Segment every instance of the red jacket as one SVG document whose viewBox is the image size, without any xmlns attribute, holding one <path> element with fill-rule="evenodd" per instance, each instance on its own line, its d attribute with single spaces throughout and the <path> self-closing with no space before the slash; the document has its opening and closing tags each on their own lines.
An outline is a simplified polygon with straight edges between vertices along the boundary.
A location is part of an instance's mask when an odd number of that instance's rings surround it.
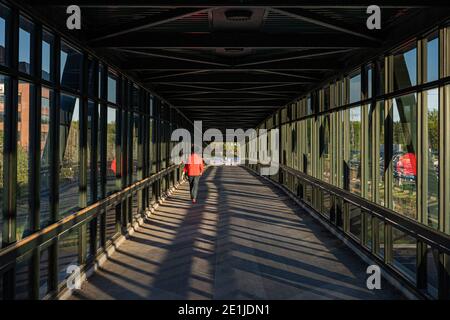
<svg viewBox="0 0 450 320">
<path fill-rule="evenodd" d="M 198 176 L 202 175 L 204 169 L 204 165 L 203 160 L 199 155 L 195 154 L 191 154 L 188 159 L 187 165 L 186 163 L 183 170 L 189 176 Z"/>
<path fill-rule="evenodd" d="M 414 153 L 406 153 L 400 157 L 398 162 L 397 163 L 397 172 L 404 175 L 409 176 L 417 176 L 416 157 Z"/>
</svg>

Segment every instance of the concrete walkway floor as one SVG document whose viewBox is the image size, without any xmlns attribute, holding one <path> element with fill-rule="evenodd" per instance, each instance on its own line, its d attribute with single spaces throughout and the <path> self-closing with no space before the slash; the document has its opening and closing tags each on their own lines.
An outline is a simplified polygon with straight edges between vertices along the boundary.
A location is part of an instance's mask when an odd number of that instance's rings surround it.
<svg viewBox="0 0 450 320">
<path fill-rule="evenodd" d="M 207 171 L 200 183 L 200 195 L 197 204 L 191 205 L 187 184 L 183 185 L 133 234 L 99 270 L 72 295 L 71 299 L 403 299 L 402 295 L 387 283 L 383 282 L 381 290 L 370 291 L 366 287 L 366 265 L 350 250 L 308 214 L 304 212 L 283 192 L 240 167 L 213 167 Z"/>
</svg>

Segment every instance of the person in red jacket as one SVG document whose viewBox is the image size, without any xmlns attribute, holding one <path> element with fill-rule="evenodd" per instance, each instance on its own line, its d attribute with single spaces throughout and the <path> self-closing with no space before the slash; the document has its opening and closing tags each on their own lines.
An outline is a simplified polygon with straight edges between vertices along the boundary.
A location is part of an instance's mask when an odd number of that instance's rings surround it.
<svg viewBox="0 0 450 320">
<path fill-rule="evenodd" d="M 204 169 L 204 163 L 202 157 L 196 153 L 194 147 L 192 147 L 192 151 L 185 166 L 184 167 L 183 172 L 187 174 L 189 180 L 192 203 L 196 203 L 197 199 L 199 182 L 200 178 L 203 173 Z"/>
</svg>

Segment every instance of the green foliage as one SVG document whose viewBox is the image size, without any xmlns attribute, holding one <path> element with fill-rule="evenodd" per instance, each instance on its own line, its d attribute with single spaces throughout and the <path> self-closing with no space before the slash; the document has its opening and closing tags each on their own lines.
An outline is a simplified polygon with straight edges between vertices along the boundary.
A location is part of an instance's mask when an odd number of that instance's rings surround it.
<svg viewBox="0 0 450 320">
<path fill-rule="evenodd" d="M 429 147 L 432 151 L 436 151 L 439 150 L 439 115 L 438 110 L 431 110 L 433 111 L 428 111 L 428 137 Z"/>
</svg>

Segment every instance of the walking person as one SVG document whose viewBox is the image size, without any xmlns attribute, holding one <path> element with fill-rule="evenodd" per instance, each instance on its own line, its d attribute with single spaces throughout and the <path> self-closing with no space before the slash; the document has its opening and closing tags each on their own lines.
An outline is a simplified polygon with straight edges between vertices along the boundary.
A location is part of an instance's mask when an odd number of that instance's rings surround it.
<svg viewBox="0 0 450 320">
<path fill-rule="evenodd" d="M 202 158 L 195 150 L 194 145 L 192 148 L 191 154 L 188 159 L 187 163 L 184 167 L 183 172 L 187 174 L 189 180 L 192 203 L 196 203 L 197 199 L 199 183 L 200 178 L 203 173 L 204 169 L 204 163 Z"/>
</svg>

